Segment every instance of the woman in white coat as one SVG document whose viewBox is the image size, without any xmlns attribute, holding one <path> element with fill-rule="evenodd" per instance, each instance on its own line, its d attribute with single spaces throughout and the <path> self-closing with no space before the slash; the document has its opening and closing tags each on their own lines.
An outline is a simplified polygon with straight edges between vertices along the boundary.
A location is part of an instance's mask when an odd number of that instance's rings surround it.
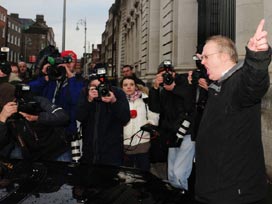
<svg viewBox="0 0 272 204">
<path fill-rule="evenodd" d="M 147 89 L 145 92 L 146 87 L 140 87 L 140 85 L 136 85 L 135 80 L 131 77 L 124 77 L 121 81 L 121 86 L 127 97 L 129 103 L 131 115 L 131 119 L 124 128 L 124 138 L 125 160 L 125 165 L 131 167 L 137 168 L 148 171 L 150 168 L 149 155 L 150 141 L 151 137 L 149 132 L 141 130 L 141 127 L 147 124 L 158 126 L 159 114 L 150 111 L 147 104 L 148 93 Z"/>
</svg>

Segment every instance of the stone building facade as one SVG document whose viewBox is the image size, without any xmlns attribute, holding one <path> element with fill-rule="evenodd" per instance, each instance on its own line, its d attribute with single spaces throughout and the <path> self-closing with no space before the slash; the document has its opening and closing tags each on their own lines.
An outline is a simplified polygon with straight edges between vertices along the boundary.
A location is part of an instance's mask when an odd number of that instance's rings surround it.
<svg viewBox="0 0 272 204">
<path fill-rule="evenodd" d="M 147 82 L 151 82 L 157 70 L 158 64 L 165 59 L 170 59 L 178 72 L 185 72 L 195 68 L 195 63 L 192 59 L 192 55 L 197 51 L 201 51 L 201 46 L 209 35 L 220 34 L 225 35 L 233 39 L 236 43 L 240 59 L 243 59 L 245 55 L 245 47 L 249 39 L 254 33 L 259 22 L 262 17 L 266 19 L 265 29 L 269 32 L 269 41 L 272 46 L 272 1 L 268 0 L 161 0 L 116 0 L 109 12 L 109 19 L 106 25 L 105 31 L 102 36 L 102 61 L 112 64 L 115 74 L 119 77 L 121 76 L 120 67 L 125 64 L 131 64 L 134 68 L 137 75 Z M 266 163 L 268 173 L 272 178 L 272 127 L 271 123 L 272 119 L 272 90 L 270 89 L 263 101 L 262 119 L 263 121 L 263 139 Z"/>
<path fill-rule="evenodd" d="M 6 34 L 7 20 L 7 11 L 4 7 L 0 6 L 0 47 L 2 47 L 6 46 L 6 36 L 7 32 Z"/>
<path fill-rule="evenodd" d="M 7 47 L 9 47 L 10 51 L 9 50 L 8 58 L 7 60 L 11 62 L 18 62 L 20 57 L 21 49 L 21 38 L 22 34 L 21 23 L 17 17 L 12 15 L 8 15 L 7 40 Z"/>
</svg>

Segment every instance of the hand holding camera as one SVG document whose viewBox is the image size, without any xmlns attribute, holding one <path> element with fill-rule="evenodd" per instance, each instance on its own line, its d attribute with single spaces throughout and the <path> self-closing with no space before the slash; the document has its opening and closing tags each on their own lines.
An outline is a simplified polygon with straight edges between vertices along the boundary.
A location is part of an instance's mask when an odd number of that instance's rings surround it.
<svg viewBox="0 0 272 204">
<path fill-rule="evenodd" d="M 4 105 L 2 110 L 0 114 L 0 121 L 4 123 L 5 123 L 8 118 L 12 115 L 17 112 L 18 107 L 16 102 L 8 102 L 8 103 Z"/>
<path fill-rule="evenodd" d="M 73 61 L 72 57 L 68 56 L 69 57 L 49 57 L 51 56 L 47 57 L 47 61 L 49 65 L 49 67 L 47 64 L 47 69 L 42 71 L 45 72 L 48 76 L 50 80 L 55 80 L 64 78 L 67 75 L 68 78 L 72 77 L 73 75 L 68 66 L 67 65 L 67 64 L 72 62 Z"/>
<path fill-rule="evenodd" d="M 165 60 L 159 65 L 159 69 L 158 72 L 159 72 L 156 76 L 154 83 L 154 88 L 156 89 L 160 86 L 164 87 L 165 89 L 169 91 L 173 90 L 174 86 L 175 86 L 174 81 L 175 74 L 173 68 L 173 66 L 170 60 Z"/>
<path fill-rule="evenodd" d="M 117 100 L 113 92 L 109 91 L 109 95 L 103 96 L 101 98 L 102 101 L 106 103 L 115 103 Z"/>
<path fill-rule="evenodd" d="M 113 92 L 110 91 L 110 85 L 107 80 L 106 73 L 106 68 L 104 67 L 99 67 L 97 68 L 96 68 L 94 73 L 92 73 L 89 77 L 89 85 L 88 90 L 89 88 L 89 94 L 88 98 L 89 102 L 93 101 L 93 99 L 100 100 L 104 102 L 109 103 L 109 102 L 114 103 L 116 100 L 116 98 Z"/>
</svg>

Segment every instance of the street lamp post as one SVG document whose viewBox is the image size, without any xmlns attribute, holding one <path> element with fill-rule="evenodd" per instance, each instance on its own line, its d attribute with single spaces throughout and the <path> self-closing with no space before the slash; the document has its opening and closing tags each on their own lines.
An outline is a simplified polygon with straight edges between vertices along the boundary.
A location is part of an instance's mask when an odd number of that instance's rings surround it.
<svg viewBox="0 0 272 204">
<path fill-rule="evenodd" d="M 86 18 L 84 19 L 80 19 L 77 23 L 76 31 L 77 30 L 79 30 L 79 25 L 83 25 L 84 27 L 84 52 L 83 56 L 84 62 L 83 68 L 84 66 L 84 75 L 87 76 L 88 74 L 87 59 L 86 48 L 86 44 L 87 40 L 86 42 L 87 32 L 87 27 Z"/>
<path fill-rule="evenodd" d="M 62 39 L 62 51 L 66 50 L 65 49 L 65 42 L 66 28 L 66 0 L 64 0 L 63 3 L 63 24 Z"/>
</svg>

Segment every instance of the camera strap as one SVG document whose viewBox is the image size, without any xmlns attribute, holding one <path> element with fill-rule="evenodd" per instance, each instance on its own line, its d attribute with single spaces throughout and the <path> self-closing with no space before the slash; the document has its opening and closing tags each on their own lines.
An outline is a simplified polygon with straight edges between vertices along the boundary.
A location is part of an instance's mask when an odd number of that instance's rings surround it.
<svg viewBox="0 0 272 204">
<path fill-rule="evenodd" d="M 56 99 L 56 97 L 57 99 L 59 95 L 62 88 L 63 87 L 67 84 L 68 84 L 67 78 L 61 80 L 60 81 L 58 80 L 56 80 L 56 86 L 53 97 L 52 102 L 53 103 L 55 103 Z"/>
</svg>

